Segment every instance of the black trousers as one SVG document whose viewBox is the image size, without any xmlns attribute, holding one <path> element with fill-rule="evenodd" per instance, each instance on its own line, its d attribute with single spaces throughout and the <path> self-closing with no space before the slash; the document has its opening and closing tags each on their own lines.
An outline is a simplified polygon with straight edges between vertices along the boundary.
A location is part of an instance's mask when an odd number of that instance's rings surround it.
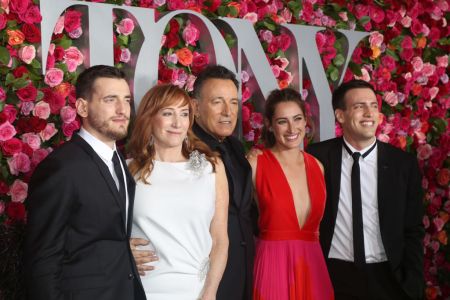
<svg viewBox="0 0 450 300">
<path fill-rule="evenodd" d="M 327 264 L 330 277 L 334 288 L 335 296 L 335 300 L 405 300 L 409 299 L 395 278 L 391 270 L 388 262 L 366 264 L 365 268 L 357 268 L 353 262 L 349 262 L 336 259 L 327 259 Z"/>
</svg>

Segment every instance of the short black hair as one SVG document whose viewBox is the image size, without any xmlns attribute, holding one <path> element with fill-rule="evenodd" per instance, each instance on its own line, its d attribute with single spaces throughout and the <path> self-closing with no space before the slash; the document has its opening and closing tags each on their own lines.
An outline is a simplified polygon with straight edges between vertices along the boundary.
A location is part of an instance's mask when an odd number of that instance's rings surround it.
<svg viewBox="0 0 450 300">
<path fill-rule="evenodd" d="M 126 76 L 124 72 L 115 67 L 103 65 L 97 65 L 90 67 L 78 75 L 77 81 L 75 85 L 76 95 L 77 98 L 83 98 L 88 101 L 91 98 L 93 90 L 93 86 L 96 79 L 101 78 L 105 78 L 126 79 Z"/>
<path fill-rule="evenodd" d="M 239 82 L 236 78 L 235 73 L 224 67 L 220 65 L 209 65 L 199 74 L 194 83 L 192 94 L 193 98 L 200 99 L 200 93 L 203 86 L 206 81 L 210 79 L 216 79 L 231 80 L 238 90 L 239 88 Z"/>
<path fill-rule="evenodd" d="M 266 120 L 270 123 L 275 113 L 276 108 L 279 103 L 288 102 L 294 102 L 299 106 L 308 122 L 307 118 L 304 101 L 302 99 L 300 94 L 295 90 L 291 88 L 286 88 L 284 89 L 276 89 L 270 92 L 265 103 L 264 115 Z M 265 147 L 270 148 L 274 146 L 276 141 L 273 133 L 267 128 L 266 124 L 263 128 L 262 135 Z"/>
<path fill-rule="evenodd" d="M 376 94 L 374 87 L 369 83 L 363 80 L 357 80 L 355 79 L 341 84 L 337 89 L 333 91 L 332 98 L 332 102 L 333 110 L 336 111 L 336 109 L 340 109 L 345 110 L 346 107 L 344 99 L 346 94 L 349 90 L 361 88 L 367 88 L 371 90 Z"/>
</svg>

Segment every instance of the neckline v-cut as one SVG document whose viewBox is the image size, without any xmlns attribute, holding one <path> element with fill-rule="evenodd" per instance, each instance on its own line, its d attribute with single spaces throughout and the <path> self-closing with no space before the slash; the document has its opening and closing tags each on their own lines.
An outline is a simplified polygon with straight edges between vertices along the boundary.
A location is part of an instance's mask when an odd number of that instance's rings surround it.
<svg viewBox="0 0 450 300">
<path fill-rule="evenodd" d="M 309 210 L 306 216 L 305 217 L 304 222 L 301 226 L 299 219 L 297 210 L 295 205 L 293 192 L 285 173 L 281 165 L 281 164 L 273 152 L 269 149 L 268 148 L 268 152 L 276 162 L 276 163 L 289 190 L 290 196 L 290 202 L 293 209 L 299 230 L 302 231 L 309 220 L 309 218 L 311 214 L 312 208 L 312 204 L 310 192 L 310 181 L 308 175 L 308 165 L 307 160 L 305 157 L 305 152 L 301 150 L 298 150 L 302 153 L 304 161 L 305 167 L 305 171 L 307 187 L 308 191 L 307 192 L 309 196 Z"/>
</svg>

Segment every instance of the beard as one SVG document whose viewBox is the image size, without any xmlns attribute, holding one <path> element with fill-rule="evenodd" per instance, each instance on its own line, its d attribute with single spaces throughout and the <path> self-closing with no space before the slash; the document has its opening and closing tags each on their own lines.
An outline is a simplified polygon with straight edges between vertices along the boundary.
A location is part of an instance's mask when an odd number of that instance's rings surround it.
<svg viewBox="0 0 450 300">
<path fill-rule="evenodd" d="M 111 127 L 112 119 L 112 118 L 105 120 L 100 119 L 96 116 L 88 115 L 87 119 L 92 128 L 94 128 L 96 131 L 109 138 L 116 141 L 124 138 L 127 136 L 127 132 L 128 124 L 128 122 L 126 126 L 121 126 L 115 129 L 112 125 Z M 129 120 L 128 117 L 127 120 Z"/>
</svg>

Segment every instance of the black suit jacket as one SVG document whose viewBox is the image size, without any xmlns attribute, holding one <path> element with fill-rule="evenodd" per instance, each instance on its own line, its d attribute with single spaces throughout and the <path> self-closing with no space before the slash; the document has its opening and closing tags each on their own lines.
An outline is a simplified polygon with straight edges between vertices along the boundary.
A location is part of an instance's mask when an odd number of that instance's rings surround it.
<svg viewBox="0 0 450 300">
<path fill-rule="evenodd" d="M 251 168 L 245 156 L 245 152 L 241 143 L 237 138 L 231 136 L 226 138 L 227 142 L 231 145 L 232 151 L 231 155 L 240 163 L 245 172 L 244 176 L 245 182 L 241 183 L 243 189 L 242 193 L 234 188 L 235 180 L 228 171 L 229 166 L 226 160 L 222 160 L 226 169 L 228 183 L 230 187 L 228 223 L 229 251 L 227 265 L 218 290 L 217 300 L 231 300 L 252 299 L 252 295 L 253 263 L 255 250 L 254 245 L 252 215 L 254 207 L 252 204 L 252 193 Z M 193 129 L 194 133 L 214 151 L 216 151 L 223 155 L 219 141 L 207 133 L 195 123 Z M 245 273 L 245 282 L 240 282 L 239 278 Z M 241 290 L 245 291 L 241 294 Z"/>
<path fill-rule="evenodd" d="M 24 253 L 25 259 L 27 298 L 47 300 L 78 299 L 83 300 L 146 299 L 129 245 L 135 186 L 135 182 L 126 168 L 129 203 L 127 231 L 125 227 L 125 203 L 121 202 L 117 188 L 107 166 L 84 139 L 75 134 L 72 139 L 50 154 L 35 170 L 29 185 L 28 210 L 28 219 Z"/>
<path fill-rule="evenodd" d="M 407 294 L 413 299 L 422 299 L 424 291 L 423 260 L 423 244 L 424 230 L 422 221 L 423 213 L 421 177 L 416 158 L 412 155 L 383 142 L 377 141 L 378 157 L 378 202 L 381 236 L 388 260 L 395 277 Z M 306 150 L 320 160 L 325 168 L 325 176 L 327 188 L 327 202 L 323 218 L 320 227 L 320 240 L 325 257 L 328 257 L 334 230 L 338 207 L 340 188 L 342 149 L 343 142 L 342 138 L 337 138 L 310 145 Z"/>
</svg>

